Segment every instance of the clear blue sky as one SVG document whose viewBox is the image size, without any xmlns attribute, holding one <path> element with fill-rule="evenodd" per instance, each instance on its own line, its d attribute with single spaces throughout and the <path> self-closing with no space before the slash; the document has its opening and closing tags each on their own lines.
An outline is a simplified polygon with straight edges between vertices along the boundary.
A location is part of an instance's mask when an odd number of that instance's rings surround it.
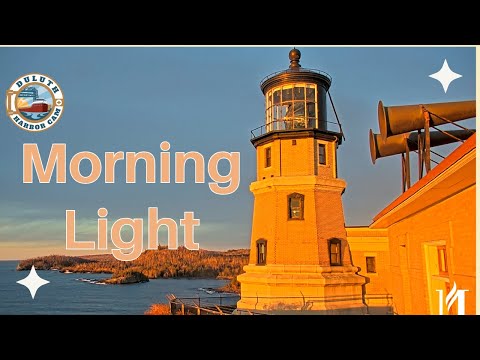
<svg viewBox="0 0 480 360">
<path fill-rule="evenodd" d="M 58 124 L 43 133 L 29 133 L 18 128 L 6 117 L 4 101 L 0 114 L 0 259 L 14 259 L 53 253 L 65 253 L 65 209 L 77 210 L 77 239 L 96 239 L 97 208 L 105 206 L 109 211 L 110 226 L 118 217 L 146 217 L 148 206 L 159 207 L 159 216 L 180 219 L 184 211 L 194 211 L 201 224 L 196 230 L 196 240 L 204 249 L 249 248 L 253 198 L 248 189 L 255 176 L 255 151 L 250 142 L 250 131 L 264 123 L 264 99 L 258 84 L 268 74 L 288 67 L 288 47 L 158 48 L 0 48 L 0 82 L 3 95 L 16 77 L 33 72 L 48 74 L 61 85 L 65 98 L 65 113 Z M 331 92 L 345 132 L 346 140 L 339 150 L 339 176 L 347 181 L 348 186 L 343 198 L 347 225 L 369 225 L 373 217 L 401 193 L 400 160 L 398 156 L 378 160 L 376 165 L 372 165 L 369 153 L 368 132 L 371 127 L 378 133 L 377 106 L 379 99 L 387 106 L 475 99 L 475 48 L 350 48 L 299 47 L 302 53 L 301 66 L 325 71 L 333 77 Z M 230 196 L 213 195 L 206 184 L 195 184 L 189 171 L 186 184 L 146 184 L 142 165 L 138 166 L 137 184 L 125 184 L 123 174 L 117 170 L 117 184 L 104 184 L 101 180 L 89 185 L 76 184 L 68 175 L 67 184 L 22 184 L 22 143 L 37 143 L 45 160 L 52 143 L 67 143 L 67 161 L 79 151 L 92 151 L 102 158 L 106 151 L 148 151 L 156 155 L 163 140 L 171 142 L 170 152 L 196 150 L 208 158 L 217 151 L 239 151 L 241 155 L 241 180 L 239 189 Z M 451 84 L 446 95 L 439 82 L 427 76 L 441 69 L 445 58 L 451 69 L 464 76 Z M 453 148 L 447 146 L 436 150 L 446 155 Z M 461 123 L 475 128 L 475 120 L 468 120 Z M 333 111 L 328 107 L 329 120 L 334 121 Z"/>
</svg>

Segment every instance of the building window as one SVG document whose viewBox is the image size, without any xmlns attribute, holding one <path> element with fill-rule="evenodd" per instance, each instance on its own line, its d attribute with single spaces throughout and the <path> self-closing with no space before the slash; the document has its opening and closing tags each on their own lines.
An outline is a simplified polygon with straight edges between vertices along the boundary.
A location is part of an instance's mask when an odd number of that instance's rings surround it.
<svg viewBox="0 0 480 360">
<path fill-rule="evenodd" d="M 256 244 L 257 254 L 257 265 L 266 265 L 266 257 L 267 245 L 267 241 L 265 240 L 257 240 Z"/>
<path fill-rule="evenodd" d="M 324 165 L 326 165 L 326 145 L 324 144 L 319 144 L 318 149 L 318 154 L 319 164 Z"/>
<path fill-rule="evenodd" d="M 367 273 L 376 273 L 376 258 L 374 257 L 366 257 L 366 267 Z"/>
<path fill-rule="evenodd" d="M 265 168 L 270 167 L 271 165 L 271 147 L 267 147 L 266 149 L 265 147 Z"/>
<path fill-rule="evenodd" d="M 304 195 L 296 193 L 295 193 L 288 195 L 288 218 L 294 220 L 303 220 L 304 218 Z"/>
<path fill-rule="evenodd" d="M 448 275 L 447 255 L 447 254 L 445 245 L 441 246 L 438 246 L 437 249 L 438 259 L 439 275 L 449 276 Z"/>
<path fill-rule="evenodd" d="M 331 266 L 340 266 L 342 265 L 341 256 L 341 240 L 339 239 L 331 239 L 329 242 L 330 263 Z"/>
</svg>

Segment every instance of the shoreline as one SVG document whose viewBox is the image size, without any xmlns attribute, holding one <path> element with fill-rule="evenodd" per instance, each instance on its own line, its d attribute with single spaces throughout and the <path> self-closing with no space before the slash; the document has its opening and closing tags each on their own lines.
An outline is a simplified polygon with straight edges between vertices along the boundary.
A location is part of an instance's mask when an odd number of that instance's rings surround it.
<svg viewBox="0 0 480 360">
<path fill-rule="evenodd" d="M 239 288 L 235 277 L 243 272 L 243 267 L 248 263 L 249 255 L 249 249 L 235 249 L 222 252 L 205 250 L 192 251 L 182 247 L 176 250 L 170 250 L 166 246 L 153 250 L 146 250 L 134 261 L 126 262 L 117 260 L 111 255 L 95 255 L 73 256 L 51 255 L 27 259 L 16 262 L 16 271 L 30 270 L 33 265 L 36 270 L 51 270 L 67 274 L 72 273 L 79 274 L 111 274 L 109 279 L 102 279 L 108 283 L 135 283 L 144 282 L 154 279 L 180 278 L 189 279 L 207 279 L 224 280 L 228 283 L 220 287 L 218 291 L 237 293 Z"/>
</svg>

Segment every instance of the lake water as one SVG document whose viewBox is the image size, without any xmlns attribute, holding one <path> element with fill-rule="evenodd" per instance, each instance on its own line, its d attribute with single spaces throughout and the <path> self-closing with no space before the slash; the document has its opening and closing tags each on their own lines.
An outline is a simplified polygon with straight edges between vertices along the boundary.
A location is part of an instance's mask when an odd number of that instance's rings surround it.
<svg viewBox="0 0 480 360">
<path fill-rule="evenodd" d="M 102 286 L 76 280 L 80 278 L 98 279 L 111 277 L 111 274 L 86 274 L 78 273 L 66 274 L 55 271 L 37 271 L 39 276 L 51 282 L 39 288 L 33 300 L 30 293 L 26 287 L 15 282 L 28 276 L 29 271 L 15 271 L 18 261 L 0 261 L 0 314 L 98 314 L 135 315 L 143 314 L 152 303 L 168 303 L 165 295 L 172 293 L 179 297 L 199 297 L 217 300 L 220 295 L 223 303 L 235 303 L 235 299 L 228 294 L 221 294 L 217 293 L 209 294 L 200 289 L 220 287 L 228 283 L 228 280 L 204 279 L 154 279 L 147 283 L 123 285 L 106 285 Z"/>
</svg>

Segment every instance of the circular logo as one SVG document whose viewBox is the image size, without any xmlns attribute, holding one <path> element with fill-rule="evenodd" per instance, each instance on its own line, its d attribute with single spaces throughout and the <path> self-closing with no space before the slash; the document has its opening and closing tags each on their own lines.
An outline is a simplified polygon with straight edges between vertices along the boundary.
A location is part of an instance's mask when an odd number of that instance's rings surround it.
<svg viewBox="0 0 480 360">
<path fill-rule="evenodd" d="M 23 76 L 14 81 L 7 92 L 6 104 L 7 114 L 12 121 L 19 127 L 30 132 L 37 132 L 46 130 L 56 124 L 60 119 L 63 114 L 64 108 L 64 100 L 63 93 L 59 85 L 50 77 L 46 75 L 36 73 L 32 73 Z"/>
</svg>

